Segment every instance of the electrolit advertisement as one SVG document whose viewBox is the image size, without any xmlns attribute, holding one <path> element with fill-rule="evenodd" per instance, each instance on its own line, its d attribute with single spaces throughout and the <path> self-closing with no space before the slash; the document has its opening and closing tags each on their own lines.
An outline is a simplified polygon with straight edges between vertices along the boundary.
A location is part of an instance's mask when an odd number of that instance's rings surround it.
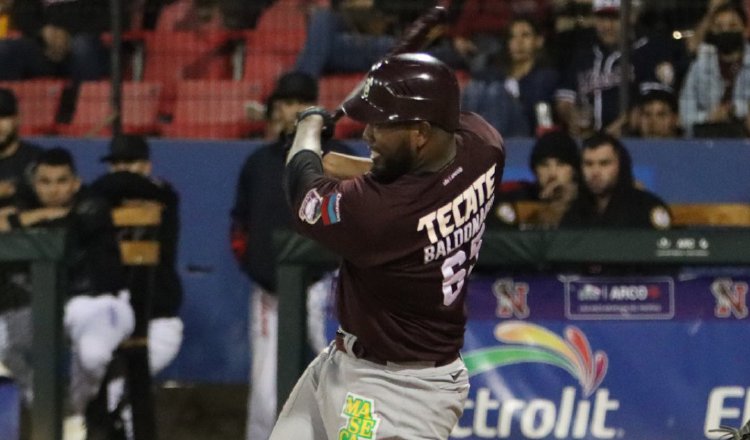
<svg viewBox="0 0 750 440">
<path fill-rule="evenodd" d="M 673 440 L 719 438 L 722 434 L 708 431 L 724 426 L 738 427 L 750 417 L 750 333 L 747 304 L 748 277 L 722 277 L 700 276 L 621 278 L 534 275 L 530 276 L 474 277 L 467 302 L 470 316 L 463 354 L 470 375 L 471 389 L 464 413 L 451 439 L 594 439 Z"/>
</svg>

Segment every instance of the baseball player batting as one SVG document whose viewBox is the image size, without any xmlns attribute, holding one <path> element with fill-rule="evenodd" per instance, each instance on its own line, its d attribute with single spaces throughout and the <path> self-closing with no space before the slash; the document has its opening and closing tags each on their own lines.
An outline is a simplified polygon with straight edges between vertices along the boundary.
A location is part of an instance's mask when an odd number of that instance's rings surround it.
<svg viewBox="0 0 750 440">
<path fill-rule="evenodd" d="M 299 114 L 296 134 L 285 165 L 285 189 L 298 231 L 342 256 L 336 292 L 337 315 L 341 326 L 333 343 L 312 362 L 291 392 L 270 439 L 446 439 L 461 416 L 469 387 L 468 374 L 460 356 L 467 317 L 464 306 L 469 276 L 479 256 L 486 215 L 491 211 L 495 190 L 501 179 L 505 157 L 502 139 L 498 132 L 478 115 L 459 112 L 459 88 L 455 75 L 445 64 L 426 54 L 394 54 L 373 66 L 359 91 L 341 106 L 346 115 L 366 124 L 363 137 L 372 151 L 372 169 L 361 176 L 343 180 L 325 176 L 321 155 L 321 138 L 332 133 L 333 118 L 322 108 L 311 108 Z"/>
</svg>

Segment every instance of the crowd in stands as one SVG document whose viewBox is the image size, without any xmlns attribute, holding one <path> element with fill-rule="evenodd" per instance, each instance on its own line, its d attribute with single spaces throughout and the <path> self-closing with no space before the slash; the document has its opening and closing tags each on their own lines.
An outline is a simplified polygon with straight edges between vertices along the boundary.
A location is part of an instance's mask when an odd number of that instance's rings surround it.
<svg viewBox="0 0 750 440">
<path fill-rule="evenodd" d="M 533 137 L 551 125 L 563 126 L 580 139 L 600 129 L 621 137 L 744 136 L 748 131 L 747 105 L 749 92 L 747 3 L 740 0 L 698 0 L 670 8 L 663 2 L 635 1 L 627 20 L 621 20 L 620 0 L 460 0 L 449 3 L 446 24 L 436 29 L 426 50 L 457 70 L 463 87 L 463 109 L 479 112 L 507 137 Z M 143 0 L 121 3 L 123 96 L 121 116 L 127 132 L 175 137 L 244 138 L 264 135 L 263 108 L 277 78 L 287 71 L 303 71 L 321 80 L 321 104 L 333 107 L 343 99 L 371 65 L 392 49 L 407 26 L 437 1 L 349 0 Z M 109 103 L 110 56 L 113 47 L 108 0 L 76 0 L 61 2 L 11 0 L 0 2 L 0 81 L 21 96 L 23 114 L 25 98 L 51 101 L 24 114 L 23 134 L 104 135 L 113 116 Z M 643 107 L 658 102 L 668 128 L 650 130 L 655 112 Z M 356 138 L 362 127 L 346 127 L 336 134 Z M 628 43 L 622 42 L 621 23 L 628 22 Z M 628 72 L 627 87 L 621 87 L 623 72 Z M 627 88 L 629 97 L 624 103 L 619 94 Z M 622 69 L 621 60 L 627 60 L 632 68 Z"/>
</svg>

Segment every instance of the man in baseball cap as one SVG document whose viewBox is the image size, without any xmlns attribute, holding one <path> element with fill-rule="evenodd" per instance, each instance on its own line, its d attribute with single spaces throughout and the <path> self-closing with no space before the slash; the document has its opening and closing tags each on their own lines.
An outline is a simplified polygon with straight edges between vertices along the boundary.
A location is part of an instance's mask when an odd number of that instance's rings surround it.
<svg viewBox="0 0 750 440">
<path fill-rule="evenodd" d="M 280 76 L 272 93 L 266 100 L 267 137 L 271 140 L 276 140 L 281 136 L 285 136 L 293 133 L 297 113 L 317 103 L 319 91 L 317 80 L 308 74 L 300 71 L 291 71 Z"/>
<path fill-rule="evenodd" d="M 135 303 L 136 319 L 140 319 L 142 311 L 148 313 L 148 360 L 151 373 L 156 374 L 170 364 L 179 351 L 183 337 L 183 323 L 179 315 L 183 294 L 182 282 L 177 271 L 177 252 L 179 240 L 179 194 L 169 182 L 152 175 L 152 165 L 149 145 L 142 136 L 126 134 L 113 137 L 109 147 L 109 153 L 100 159 L 108 165 L 108 172 L 96 179 L 89 187 L 91 193 L 107 201 L 111 206 L 136 205 L 158 205 L 161 209 L 161 223 L 158 229 L 159 251 L 159 260 L 154 272 L 152 284 L 146 286 L 139 277 L 129 277 L 128 286 L 134 298 L 142 298 L 146 292 L 151 296 L 148 311 L 143 310 Z"/>
<path fill-rule="evenodd" d="M 234 203 L 231 213 L 230 243 L 239 267 L 253 281 L 249 300 L 251 309 L 250 330 L 250 350 L 252 354 L 250 369 L 252 387 L 248 396 L 248 413 L 246 439 L 251 440 L 268 438 L 276 418 L 277 395 L 276 388 L 278 299 L 276 281 L 276 263 L 273 258 L 267 258 L 274 252 L 272 238 L 275 231 L 290 229 L 293 217 L 284 199 L 281 182 L 284 170 L 284 154 L 288 139 L 295 131 L 297 114 L 316 103 L 318 98 L 318 81 L 311 75 L 298 71 L 291 71 L 280 76 L 266 104 L 267 134 L 268 143 L 260 147 L 247 158 L 238 176 Z M 348 154 L 354 153 L 345 143 L 330 138 L 324 145 L 325 150 Z"/>
<path fill-rule="evenodd" d="M 121 135 L 115 137 L 110 144 L 109 149 L 109 153 L 101 158 L 101 162 L 111 163 L 124 162 L 128 162 L 140 160 L 149 160 L 150 152 L 149 146 L 143 137 L 136 135 Z"/>
</svg>

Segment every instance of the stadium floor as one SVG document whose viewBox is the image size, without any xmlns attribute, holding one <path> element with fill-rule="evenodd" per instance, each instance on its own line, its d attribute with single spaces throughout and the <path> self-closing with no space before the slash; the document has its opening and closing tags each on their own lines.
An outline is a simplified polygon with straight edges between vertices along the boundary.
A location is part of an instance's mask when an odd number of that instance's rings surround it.
<svg viewBox="0 0 750 440">
<path fill-rule="evenodd" d="M 244 438 L 244 433 L 246 416 L 247 386 L 239 384 L 202 384 L 192 385 L 165 383 L 157 390 L 156 397 L 158 440 L 235 440 Z M 22 440 L 29 439 L 28 429 L 23 430 Z M 22 417 L 27 422 L 28 418 Z"/>
</svg>

